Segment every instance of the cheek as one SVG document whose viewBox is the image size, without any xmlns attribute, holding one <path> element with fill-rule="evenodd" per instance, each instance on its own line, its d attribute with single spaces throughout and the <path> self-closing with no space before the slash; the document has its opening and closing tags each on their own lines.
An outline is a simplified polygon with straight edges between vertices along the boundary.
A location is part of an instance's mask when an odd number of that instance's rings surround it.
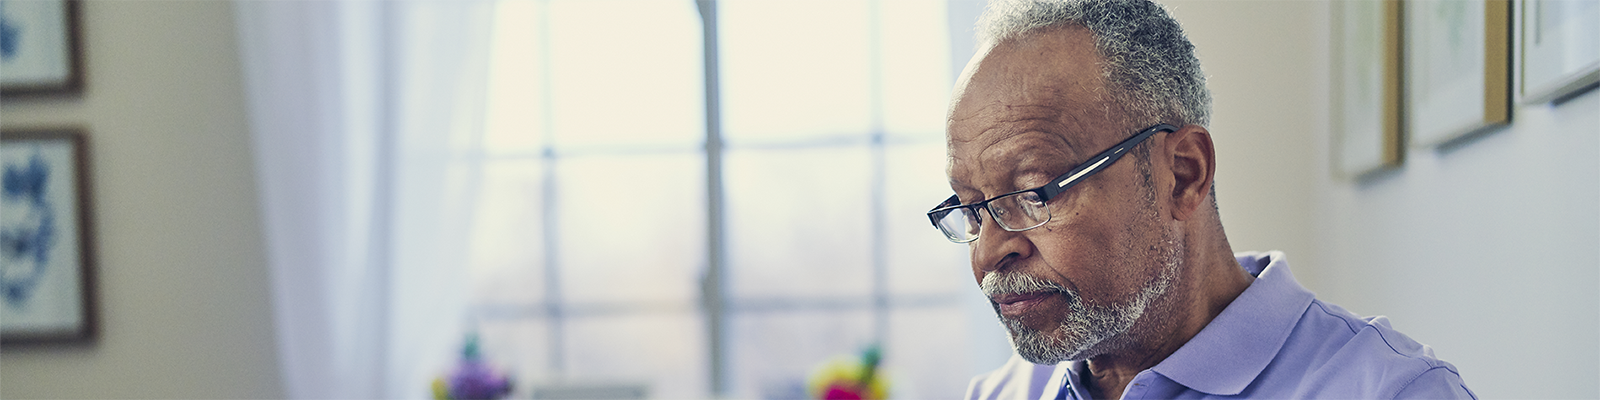
<svg viewBox="0 0 1600 400">
<path fill-rule="evenodd" d="M 1054 227 L 1051 231 L 1041 233 L 1050 237 L 1038 239 L 1038 255 L 1048 270 L 1039 272 L 1045 278 L 1062 284 L 1068 288 L 1078 292 L 1080 296 L 1090 297 L 1099 293 L 1107 283 L 1104 278 L 1103 267 L 1109 256 L 1104 251 L 1104 237 L 1091 230 L 1083 229 L 1084 224 L 1075 224 L 1070 227 Z"/>
<path fill-rule="evenodd" d="M 1128 251 L 1135 242 L 1127 225 L 1122 221 L 1107 216 L 1112 213 L 1125 210 L 1108 210 L 1104 213 L 1069 211 L 1062 213 L 1073 218 L 1068 222 L 1059 224 L 1053 223 L 1040 228 L 1039 237 L 1035 239 L 1039 254 L 1053 276 L 1049 278 L 1075 290 L 1088 302 L 1101 304 L 1126 297 L 1129 292 L 1138 290 L 1141 281 L 1130 265 L 1137 264 L 1129 261 L 1135 256 Z"/>
</svg>

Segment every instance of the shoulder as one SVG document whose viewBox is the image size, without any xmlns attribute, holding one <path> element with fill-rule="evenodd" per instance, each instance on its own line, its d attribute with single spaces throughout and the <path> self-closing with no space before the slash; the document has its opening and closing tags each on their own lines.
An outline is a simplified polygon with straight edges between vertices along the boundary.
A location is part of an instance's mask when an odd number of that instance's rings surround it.
<svg viewBox="0 0 1600 400">
<path fill-rule="evenodd" d="M 1431 347 L 1416 341 L 1393 328 L 1386 317 L 1359 317 L 1336 305 L 1316 300 L 1307 309 L 1285 345 L 1284 354 L 1312 361 L 1303 367 L 1306 374 L 1300 397 L 1397 398 L 1476 398 L 1466 387 L 1455 366 L 1436 357 Z"/>
<path fill-rule="evenodd" d="M 1001 368 L 974 377 L 969 384 L 965 398 L 970 400 L 1037 399 L 1050 378 L 1055 366 L 1033 364 L 1023 359 L 1014 353 Z"/>
</svg>

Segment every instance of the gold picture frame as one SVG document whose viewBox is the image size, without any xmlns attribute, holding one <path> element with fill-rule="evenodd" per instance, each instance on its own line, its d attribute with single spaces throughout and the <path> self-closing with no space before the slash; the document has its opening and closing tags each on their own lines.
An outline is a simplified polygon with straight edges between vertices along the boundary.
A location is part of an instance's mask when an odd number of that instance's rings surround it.
<svg viewBox="0 0 1600 400">
<path fill-rule="evenodd" d="M 1511 2 L 1507 0 L 1422 0 L 1406 2 L 1404 10 L 1405 118 L 1408 141 L 1411 146 L 1441 146 L 1509 124 L 1511 120 Z"/>
<path fill-rule="evenodd" d="M 1335 1 L 1333 13 L 1334 36 L 1336 41 L 1333 80 L 1334 136 L 1334 171 L 1339 176 L 1353 178 L 1397 167 L 1403 163 L 1404 149 L 1401 113 L 1401 60 L 1402 56 L 1401 33 L 1401 2 L 1396 0 Z"/>
</svg>

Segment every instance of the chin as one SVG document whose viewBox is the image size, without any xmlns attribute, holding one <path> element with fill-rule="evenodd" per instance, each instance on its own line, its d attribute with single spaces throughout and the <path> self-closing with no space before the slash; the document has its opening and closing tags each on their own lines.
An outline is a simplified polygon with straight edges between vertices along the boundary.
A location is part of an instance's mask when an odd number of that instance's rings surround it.
<svg viewBox="0 0 1600 400">
<path fill-rule="evenodd" d="M 1106 341 L 1091 337 L 1087 329 L 1071 329 L 1063 323 L 1048 331 L 1039 330 L 1028 327 L 1019 321 L 1002 319 L 1008 330 L 1013 348 L 1021 357 L 1034 364 L 1051 365 L 1063 362 L 1084 360 L 1103 353 L 1102 348 Z"/>
</svg>

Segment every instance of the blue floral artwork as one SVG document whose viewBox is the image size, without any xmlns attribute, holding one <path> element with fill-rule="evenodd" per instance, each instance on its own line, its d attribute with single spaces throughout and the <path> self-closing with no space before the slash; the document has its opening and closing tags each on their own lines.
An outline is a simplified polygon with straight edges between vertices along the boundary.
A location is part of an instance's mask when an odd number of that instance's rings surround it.
<svg viewBox="0 0 1600 400">
<path fill-rule="evenodd" d="M 74 51 L 73 33 L 76 20 L 75 3 L 70 0 L 0 0 L 0 89 L 22 93 L 45 93 L 76 90 L 78 76 L 76 70 L 78 61 Z"/>
<path fill-rule="evenodd" d="M 0 193 L 3 198 L 4 207 L 0 214 L 0 253 L 3 257 L 3 272 L 0 276 L 0 295 L 4 296 L 8 307 L 26 308 L 42 279 L 47 274 L 51 253 L 56 244 L 56 208 L 46 195 L 52 170 L 36 149 L 34 154 L 23 163 L 5 163 L 3 173 L 3 189 Z"/>
<path fill-rule="evenodd" d="M 20 30 L 14 21 L 6 15 L 5 10 L 6 1 L 0 1 L 0 60 L 8 60 L 15 57 L 18 49 Z"/>
</svg>

